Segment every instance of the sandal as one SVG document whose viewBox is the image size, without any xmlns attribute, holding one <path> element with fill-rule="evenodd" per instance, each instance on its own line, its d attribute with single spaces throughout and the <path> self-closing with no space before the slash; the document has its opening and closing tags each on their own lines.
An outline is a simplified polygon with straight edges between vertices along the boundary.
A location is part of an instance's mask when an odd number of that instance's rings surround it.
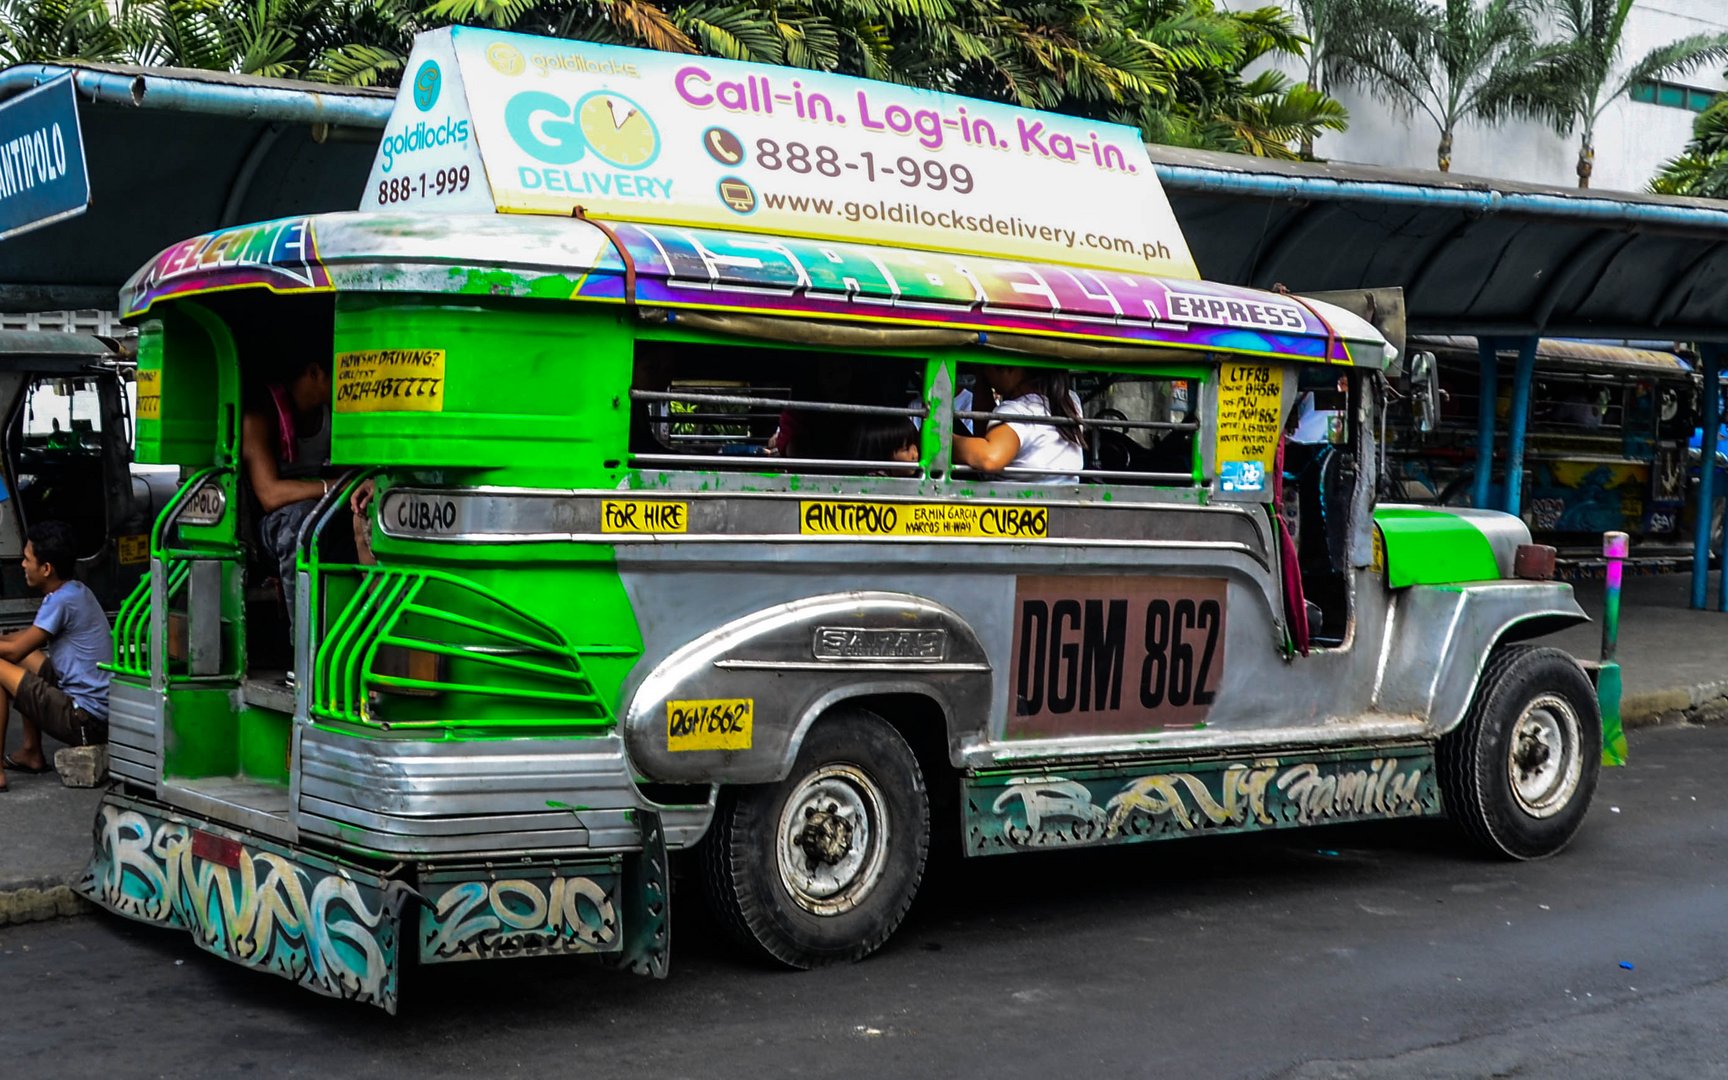
<svg viewBox="0 0 1728 1080">
<path fill-rule="evenodd" d="M 5 755 L 3 759 L 4 768 L 10 770 L 25 774 L 38 775 L 53 771 L 53 766 L 45 762 L 42 766 L 31 766 L 15 760 L 11 755 Z"/>
</svg>

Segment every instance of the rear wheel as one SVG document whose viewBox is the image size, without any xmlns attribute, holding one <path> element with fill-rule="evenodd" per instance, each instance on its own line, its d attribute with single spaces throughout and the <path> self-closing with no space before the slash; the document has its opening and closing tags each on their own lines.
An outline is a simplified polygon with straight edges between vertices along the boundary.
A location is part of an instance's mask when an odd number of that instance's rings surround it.
<svg viewBox="0 0 1728 1080">
<path fill-rule="evenodd" d="M 1582 824 L 1597 782 L 1601 752 L 1601 719 L 1593 687 L 1575 659 L 1558 649 L 1519 645 L 1499 648 L 1491 656 L 1463 724 L 1443 739 L 1439 748 L 1439 777 L 1448 815 L 1475 845 L 1493 854 L 1518 859 L 1542 858 L 1562 850 Z"/>
<path fill-rule="evenodd" d="M 882 945 L 902 921 L 922 879 L 929 843 L 929 809 L 923 777 L 910 746 L 883 718 L 862 709 L 843 709 L 827 715 L 809 730 L 790 775 L 779 783 L 724 791 L 702 853 L 704 890 L 722 925 L 751 953 L 800 969 L 861 959 Z"/>
</svg>

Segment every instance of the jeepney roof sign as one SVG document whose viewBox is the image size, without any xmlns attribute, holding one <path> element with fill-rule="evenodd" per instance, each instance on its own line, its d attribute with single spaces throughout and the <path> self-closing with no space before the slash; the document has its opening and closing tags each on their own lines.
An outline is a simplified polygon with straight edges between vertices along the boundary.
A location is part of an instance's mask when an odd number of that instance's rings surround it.
<svg viewBox="0 0 1728 1080">
<path fill-rule="evenodd" d="M 1191 279 L 1200 276 L 1137 131 L 1128 127 L 821 72 L 449 26 L 418 36 L 359 209 L 553 214 L 705 227 L 816 239 L 845 240 Z"/>
<path fill-rule="evenodd" d="M 990 333 L 1035 335 L 1093 342 L 1221 351 L 1240 355 L 1383 368 L 1394 352 L 1372 325 L 1341 308 L 1315 300 L 1219 284 L 954 254 L 620 222 L 612 228 L 635 268 L 635 303 L 656 308 L 736 312 L 894 326 L 934 326 Z M 125 314 L 139 316 L 165 298 L 258 287 L 277 293 L 392 292 L 620 303 L 625 300 L 625 266 L 619 251 L 597 225 L 575 219 L 486 214 L 454 216 L 404 212 L 332 214 L 262 223 L 196 237 L 167 249 L 132 277 L 121 292 Z"/>
</svg>

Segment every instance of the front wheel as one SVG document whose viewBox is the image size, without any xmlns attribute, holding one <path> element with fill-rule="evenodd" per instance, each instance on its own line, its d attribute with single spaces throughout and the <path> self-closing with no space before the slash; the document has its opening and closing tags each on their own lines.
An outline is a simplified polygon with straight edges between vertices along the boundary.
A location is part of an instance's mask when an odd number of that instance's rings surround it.
<svg viewBox="0 0 1728 1080">
<path fill-rule="evenodd" d="M 1583 670 L 1571 656 L 1558 649 L 1520 645 L 1497 648 L 1490 658 L 1464 722 L 1441 741 L 1438 758 L 1439 776 L 1448 814 L 1474 844 L 1493 854 L 1516 859 L 1544 858 L 1561 850 L 1581 826 L 1597 783 L 1601 753 L 1601 718 L 1594 690 Z"/>
<path fill-rule="evenodd" d="M 903 920 L 922 878 L 929 843 L 929 810 L 923 778 L 914 753 L 897 731 L 879 716 L 861 709 L 844 709 L 824 717 L 808 732 L 790 775 L 779 783 L 723 791 L 713 826 L 702 846 L 704 890 L 721 923 L 747 950 L 790 967 L 802 969 L 860 959 L 881 946 Z"/>
</svg>

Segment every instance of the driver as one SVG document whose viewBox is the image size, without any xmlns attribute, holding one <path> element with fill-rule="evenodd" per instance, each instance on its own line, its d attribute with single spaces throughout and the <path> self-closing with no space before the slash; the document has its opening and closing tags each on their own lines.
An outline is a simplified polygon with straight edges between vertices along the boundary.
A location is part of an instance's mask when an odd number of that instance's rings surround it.
<svg viewBox="0 0 1728 1080">
<path fill-rule="evenodd" d="M 286 378 L 270 382 L 244 412 L 242 427 L 242 457 L 248 480 L 264 514 L 260 526 L 260 542 L 275 561 L 291 617 L 294 610 L 296 541 L 302 524 L 332 484 L 320 475 L 330 455 L 331 381 L 325 361 L 315 358 L 306 360 Z"/>
</svg>

